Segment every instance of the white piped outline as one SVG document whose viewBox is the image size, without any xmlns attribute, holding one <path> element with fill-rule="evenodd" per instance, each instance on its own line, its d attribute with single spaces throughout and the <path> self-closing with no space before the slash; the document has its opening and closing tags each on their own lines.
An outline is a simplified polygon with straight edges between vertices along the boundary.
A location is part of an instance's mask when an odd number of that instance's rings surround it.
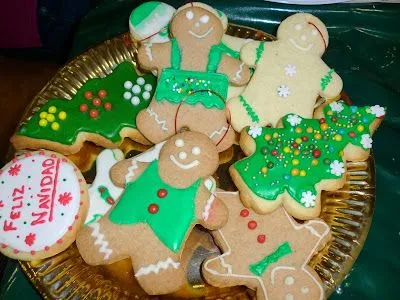
<svg viewBox="0 0 400 300">
<path fill-rule="evenodd" d="M 298 49 L 302 51 L 307 52 L 313 47 L 313 44 L 309 44 L 307 47 L 303 47 L 299 45 L 291 38 L 288 40 Z"/>
<path fill-rule="evenodd" d="M 109 243 L 104 239 L 104 235 L 100 231 L 100 224 L 97 222 L 93 223 L 91 223 L 87 225 L 88 227 L 92 228 L 92 231 L 91 236 L 96 238 L 94 245 L 100 245 L 100 247 L 98 251 L 105 254 L 104 256 L 104 260 L 108 260 L 111 255 L 114 251 L 112 249 L 108 248 Z"/>
<path fill-rule="evenodd" d="M 174 260 L 170 257 L 167 258 L 167 259 L 163 261 L 163 260 L 158 261 L 156 264 L 152 264 L 145 266 L 141 267 L 135 274 L 136 279 L 137 278 L 143 276 L 145 276 L 151 273 L 155 273 L 157 274 L 162 270 L 166 270 L 171 267 L 175 268 L 173 269 L 177 269 L 181 266 L 179 262 L 172 261 Z"/>
<path fill-rule="evenodd" d="M 202 39 L 206 37 L 213 31 L 214 27 L 213 26 L 209 28 L 204 34 L 200 35 L 197 34 L 190 30 L 188 31 L 189 33 L 190 34 L 196 38 L 198 39 Z"/>
<path fill-rule="evenodd" d="M 177 166 L 182 169 L 186 170 L 190 169 L 199 165 L 201 163 L 197 160 L 195 160 L 188 164 L 183 164 L 177 161 L 174 155 L 171 154 L 170 156 L 170 160 Z"/>
</svg>

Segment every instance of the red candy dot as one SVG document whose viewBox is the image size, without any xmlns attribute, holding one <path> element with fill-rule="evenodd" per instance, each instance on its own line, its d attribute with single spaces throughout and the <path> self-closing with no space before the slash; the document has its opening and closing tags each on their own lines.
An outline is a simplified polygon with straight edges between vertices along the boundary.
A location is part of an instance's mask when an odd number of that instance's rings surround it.
<svg viewBox="0 0 400 300">
<path fill-rule="evenodd" d="M 107 96 L 107 91 L 105 90 L 101 90 L 98 92 L 98 96 L 103 99 L 104 98 Z"/>
<path fill-rule="evenodd" d="M 102 102 L 101 102 L 100 98 L 94 98 L 92 102 L 94 106 L 100 106 Z"/>
<path fill-rule="evenodd" d="M 242 209 L 240 213 L 240 216 L 243 217 L 247 217 L 249 214 L 249 210 L 247 209 Z"/>
<path fill-rule="evenodd" d="M 298 148 L 298 144 L 295 142 L 293 142 L 292 145 L 294 148 Z"/>
<path fill-rule="evenodd" d="M 252 230 L 254 230 L 257 226 L 257 225 L 256 221 L 252 220 L 253 221 L 249 221 L 248 224 L 248 228 Z"/>
<path fill-rule="evenodd" d="M 85 99 L 89 100 L 92 99 L 93 95 L 91 91 L 86 91 L 84 94 Z"/>
<path fill-rule="evenodd" d="M 69 226 L 68 229 L 70 231 L 72 231 L 73 227 L 71 226 Z"/>
<path fill-rule="evenodd" d="M 5 244 L 1 244 L 1 248 L 4 248 L 2 249 L 9 247 Z"/>
<path fill-rule="evenodd" d="M 334 122 L 337 122 L 337 117 L 333 117 L 330 119 Z"/>
<path fill-rule="evenodd" d="M 111 110 L 112 108 L 112 104 L 110 102 L 106 102 L 104 105 L 104 108 L 107 110 Z"/>
<path fill-rule="evenodd" d="M 113 205 L 115 202 L 113 198 L 111 197 L 107 197 L 106 201 L 107 201 L 108 204 Z"/>
<path fill-rule="evenodd" d="M 19 252 L 19 250 L 15 249 L 13 251 L 14 254 L 18 254 Z"/>
<path fill-rule="evenodd" d="M 278 151 L 276 150 L 272 150 L 271 153 L 274 157 L 275 156 L 278 154 Z"/>
<path fill-rule="evenodd" d="M 314 158 L 319 158 L 321 155 L 321 151 L 319 149 L 315 149 L 312 154 Z"/>
<path fill-rule="evenodd" d="M 266 239 L 266 238 L 265 234 L 261 234 L 257 236 L 257 240 L 260 244 L 265 243 Z"/>
<path fill-rule="evenodd" d="M 159 208 L 160 207 L 156 204 L 150 204 L 148 207 L 148 209 L 149 213 L 154 214 L 156 214 L 158 212 Z"/>
<path fill-rule="evenodd" d="M 99 111 L 96 109 L 91 109 L 89 113 L 90 117 L 93 118 L 97 118 L 99 115 Z"/>
<path fill-rule="evenodd" d="M 88 109 L 88 105 L 86 104 L 81 104 L 79 108 L 81 112 L 86 112 Z"/>
<path fill-rule="evenodd" d="M 321 124 L 325 123 L 325 118 L 320 118 L 319 123 Z"/>
<path fill-rule="evenodd" d="M 32 250 L 31 252 L 30 250 L 31 255 L 35 255 L 36 253 L 36 252 Z"/>
<path fill-rule="evenodd" d="M 75 215 L 75 220 L 78 220 L 79 218 L 79 216 L 77 215 Z"/>
<path fill-rule="evenodd" d="M 44 248 L 46 252 L 47 251 L 50 249 L 49 246 L 47 246 Z"/>
<path fill-rule="evenodd" d="M 160 198 L 162 198 L 166 197 L 168 193 L 166 189 L 159 189 L 157 192 L 157 196 Z"/>
<path fill-rule="evenodd" d="M 349 136 L 353 138 L 354 137 L 356 136 L 355 132 L 351 132 L 350 131 Z"/>
<path fill-rule="evenodd" d="M 308 141 L 308 137 L 307 136 L 303 136 L 301 139 L 303 140 L 301 141 L 307 142 Z"/>
<path fill-rule="evenodd" d="M 59 244 L 62 244 L 63 243 L 62 239 L 60 239 L 56 242 Z"/>
</svg>

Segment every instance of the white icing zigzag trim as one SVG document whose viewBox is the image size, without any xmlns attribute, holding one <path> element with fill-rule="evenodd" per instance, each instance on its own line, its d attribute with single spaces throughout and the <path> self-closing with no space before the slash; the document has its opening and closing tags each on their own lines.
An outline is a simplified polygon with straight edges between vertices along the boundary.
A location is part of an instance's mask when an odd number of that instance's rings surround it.
<svg viewBox="0 0 400 300">
<path fill-rule="evenodd" d="M 166 125 L 166 121 L 164 120 L 159 120 L 159 116 L 150 108 L 148 108 L 146 109 L 147 113 L 151 116 L 149 117 L 154 117 L 154 118 L 157 123 L 157 124 L 161 125 L 161 129 L 165 131 L 168 131 L 168 129 Z"/>
<path fill-rule="evenodd" d="M 214 133 L 213 131 L 209 137 L 211 139 L 216 135 L 220 135 L 228 129 L 228 128 L 224 126 L 219 130 L 215 130 Z"/>
<path fill-rule="evenodd" d="M 233 79 L 235 81 L 237 81 L 241 79 L 241 74 L 243 70 L 244 63 L 242 62 L 240 65 L 239 69 L 236 73 Z"/>
<path fill-rule="evenodd" d="M 105 254 L 104 257 L 105 260 L 108 260 L 113 251 L 111 250 L 113 249 L 108 248 L 109 243 L 105 240 L 104 239 L 104 233 L 103 235 L 100 231 L 100 224 L 96 222 L 94 223 L 88 224 L 88 227 L 91 227 L 93 230 L 91 236 L 96 238 L 94 245 L 99 245 L 101 246 L 99 250 L 100 253 L 104 253 Z"/>
<path fill-rule="evenodd" d="M 215 195 L 213 194 L 212 193 L 206 203 L 204 210 L 202 213 L 203 220 L 206 221 L 208 219 L 211 207 L 215 199 Z"/>
<path fill-rule="evenodd" d="M 163 261 L 161 260 L 157 262 L 158 263 L 142 267 L 136 272 L 135 277 L 138 277 L 147 275 L 151 273 L 155 273 L 158 274 L 160 270 L 166 270 L 171 267 L 175 268 L 173 269 L 177 269 L 181 266 L 179 262 L 174 262 L 169 256 L 167 259 Z"/>
<path fill-rule="evenodd" d="M 146 43 L 145 48 L 145 52 L 148 57 L 150 61 L 153 61 L 152 48 L 152 43 Z"/>
<path fill-rule="evenodd" d="M 137 170 L 138 168 L 137 162 L 136 159 L 132 159 L 131 164 L 132 165 L 128 168 L 128 172 L 125 176 L 125 181 L 126 183 L 130 182 L 134 175 L 134 170 Z"/>
</svg>

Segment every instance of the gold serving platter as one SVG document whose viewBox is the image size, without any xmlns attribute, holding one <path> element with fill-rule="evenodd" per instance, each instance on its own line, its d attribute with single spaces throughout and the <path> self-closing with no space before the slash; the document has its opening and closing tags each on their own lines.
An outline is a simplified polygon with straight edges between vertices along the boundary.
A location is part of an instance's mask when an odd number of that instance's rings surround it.
<svg viewBox="0 0 400 300">
<path fill-rule="evenodd" d="M 244 287 L 238 287 L 222 289 L 214 288 L 204 283 L 200 273 L 200 265 L 207 256 L 219 253 L 219 249 L 214 245 L 210 234 L 200 228 L 196 228 L 189 237 L 183 255 L 183 263 L 186 267 L 187 279 L 187 286 L 174 294 L 160 297 L 147 296 L 135 280 L 130 261 L 126 260 L 106 266 L 89 266 L 82 259 L 74 244 L 65 251 L 51 258 L 29 262 L 19 262 L 22 268 L 44 299 L 64 298 L 69 299 L 141 299 L 160 298 L 169 299 L 185 297 L 213 299 L 250 299 L 254 297 L 254 292 Z M 321 277 L 328 295 L 334 291 L 348 273 L 362 248 L 370 226 L 375 202 L 374 161 L 372 156 L 365 162 L 347 163 L 346 186 L 335 192 L 323 192 L 322 197 L 322 209 L 321 218 L 329 224 L 332 230 L 332 240 L 312 258 L 310 264 Z M 124 61 L 131 61 L 136 65 L 135 53 L 136 49 L 128 33 L 107 41 L 77 57 L 59 70 L 55 75 L 33 100 L 23 116 L 21 124 L 50 99 L 58 97 L 70 99 L 88 79 L 108 76 L 116 66 Z M 228 167 L 243 156 L 238 146 L 234 146 L 220 154 L 220 166 L 215 176 L 220 189 L 235 190 L 235 186 L 229 178 Z M 84 173 L 89 184 L 95 175 L 94 164 L 95 158 L 102 148 L 87 142 L 80 152 L 69 157 Z M 274 39 L 272 35 L 246 27 L 230 24 L 227 33 L 234 36 L 268 41 Z M 120 147 L 127 157 L 140 153 L 150 147 L 125 139 Z M 10 148 L 9 157 L 16 153 Z"/>
</svg>

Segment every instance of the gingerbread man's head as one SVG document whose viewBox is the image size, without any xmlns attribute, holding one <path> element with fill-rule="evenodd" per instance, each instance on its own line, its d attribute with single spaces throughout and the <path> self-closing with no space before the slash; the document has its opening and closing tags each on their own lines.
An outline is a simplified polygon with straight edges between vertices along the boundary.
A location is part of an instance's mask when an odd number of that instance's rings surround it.
<svg viewBox="0 0 400 300">
<path fill-rule="evenodd" d="M 198 45 L 201 40 L 206 45 L 211 45 L 218 44 L 221 40 L 224 33 L 223 25 L 218 17 L 213 13 L 201 7 L 190 6 L 177 12 L 171 23 L 171 35 L 179 41 L 187 44 Z"/>
<path fill-rule="evenodd" d="M 296 13 L 298 14 L 291 15 L 280 24 L 277 34 L 278 40 L 283 41 L 289 45 L 294 50 L 300 53 L 307 54 L 312 54 L 320 56 L 324 53 L 328 45 L 329 37 L 326 27 L 321 20 L 310 14 L 304 13 Z"/>
<path fill-rule="evenodd" d="M 203 134 L 195 132 L 187 131 L 178 134 L 169 139 L 161 149 L 159 157 L 159 170 L 165 171 L 165 174 L 160 174 L 163 179 L 175 187 L 182 188 L 188 187 L 200 178 L 211 176 L 215 172 L 218 167 L 219 158 L 217 149 L 213 141 Z"/>
</svg>

